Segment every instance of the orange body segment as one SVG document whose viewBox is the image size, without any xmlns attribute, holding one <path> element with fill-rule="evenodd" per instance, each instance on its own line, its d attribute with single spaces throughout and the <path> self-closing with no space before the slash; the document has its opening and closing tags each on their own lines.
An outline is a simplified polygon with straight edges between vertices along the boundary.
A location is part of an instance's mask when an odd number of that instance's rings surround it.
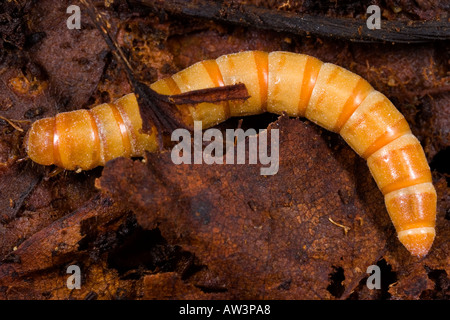
<svg viewBox="0 0 450 320">
<path fill-rule="evenodd" d="M 261 111 L 263 112 L 267 110 L 268 83 L 268 54 L 265 52 L 255 51 L 254 54 L 255 61 L 257 69 L 259 86 L 260 92 L 260 99 Z"/>
<path fill-rule="evenodd" d="M 138 156 L 143 155 L 145 151 L 153 152 L 157 150 L 156 135 L 156 130 L 153 131 L 151 135 L 144 134 L 140 132 L 142 125 L 142 120 L 140 114 L 135 94 L 128 94 L 116 100 L 114 103 L 119 109 L 130 137 L 130 141 L 132 149 L 132 156 Z"/>
<path fill-rule="evenodd" d="M 357 98 L 363 93 L 363 99 L 372 88 L 367 82 L 357 75 L 343 68 L 326 62 L 321 68 L 309 101 L 306 111 L 305 116 L 316 123 L 325 128 L 332 131 L 342 126 L 345 121 L 353 112 L 357 106 L 355 101 L 362 102 L 355 100 L 355 93 Z"/>
<path fill-rule="evenodd" d="M 206 60 L 202 62 L 204 65 L 211 79 L 214 83 L 216 87 L 220 87 L 225 86 L 220 70 L 215 60 Z M 222 103 L 224 110 L 224 116 L 227 120 L 230 116 L 230 106 L 228 101 L 227 101 L 222 102 Z"/>
<path fill-rule="evenodd" d="M 389 213 L 394 213 L 391 218 L 394 225 L 399 232 L 402 231 L 423 227 L 435 227 L 435 221 L 434 217 L 436 206 L 436 199 L 437 195 L 432 183 L 424 183 L 400 189 L 392 192 L 385 195 L 385 201 L 387 209 Z M 403 214 L 394 214 L 399 212 Z"/>
<path fill-rule="evenodd" d="M 117 117 L 109 104 L 102 104 L 90 110 L 96 119 L 97 126 L 100 138 L 101 144 L 101 157 L 103 164 L 110 160 L 114 158 L 123 156 L 127 153 L 124 144 L 124 140 L 120 126 L 117 122 Z"/>
<path fill-rule="evenodd" d="M 429 167 L 422 148 L 418 140 L 411 134 L 407 134 L 391 142 L 370 156 L 367 161 L 370 170 L 379 188 L 384 195 L 397 190 L 418 184 L 432 181 Z"/>
<path fill-rule="evenodd" d="M 375 152 L 392 141 L 406 134 L 411 133 L 409 126 L 407 122 L 404 118 L 402 118 L 392 125 L 387 127 L 385 133 L 380 136 L 366 149 L 362 155 L 363 159 L 367 159 Z"/>
<path fill-rule="evenodd" d="M 114 116 L 115 122 L 117 123 L 122 141 L 122 145 L 124 150 L 123 152 L 123 156 L 126 157 L 130 157 L 132 154 L 130 138 L 128 132 L 128 131 L 123 118 L 117 106 L 113 103 L 112 104 L 108 104 Z"/>
<path fill-rule="evenodd" d="M 151 88 L 161 94 L 172 95 L 194 90 L 244 83 L 251 98 L 243 102 L 202 103 L 196 106 L 178 106 L 182 120 L 189 125 L 196 121 L 202 121 L 203 128 L 211 127 L 233 116 L 257 114 L 267 111 L 279 114 L 285 113 L 289 116 L 303 116 L 329 130 L 339 132 L 343 138 L 360 156 L 364 157 L 377 184 L 384 196 L 387 210 L 398 233 L 399 239 L 412 254 L 419 257 L 428 254 L 435 236 L 436 193 L 432 183 L 431 173 L 420 143 L 412 134 L 404 117 L 387 98 L 359 76 L 345 69 L 306 55 L 286 52 L 273 52 L 269 54 L 259 51 L 249 51 L 221 56 L 217 59 L 199 62 L 181 71 L 169 78 L 152 83 Z M 28 155 L 36 162 L 45 165 L 55 164 L 66 169 L 79 169 L 87 170 L 120 156 L 142 156 L 145 151 L 155 151 L 158 147 L 155 130 L 151 135 L 141 134 L 142 121 L 134 94 L 129 94 L 111 104 L 103 104 L 91 109 L 59 114 L 55 117 L 36 121 L 28 132 L 25 143 Z"/>
<path fill-rule="evenodd" d="M 349 145 L 361 156 L 371 154 L 393 140 L 386 139 L 377 144 L 376 142 L 389 131 L 394 131 L 400 120 L 404 122 L 404 117 L 384 95 L 377 91 L 372 91 L 353 113 L 340 130 L 340 134 Z M 410 133 L 409 126 L 403 126 L 401 133 L 405 134 Z M 391 137 L 397 138 L 398 134 Z"/>
<path fill-rule="evenodd" d="M 385 195 L 385 203 L 392 221 L 397 230 L 399 239 L 408 250 L 414 255 L 420 257 L 425 256 L 431 248 L 435 235 L 435 220 L 437 195 L 432 183 L 423 183 L 400 189 L 392 192 Z"/>
<path fill-rule="evenodd" d="M 281 114 L 284 112 L 291 116 L 303 116 L 307 105 L 319 71 L 322 64 L 319 60 L 305 55 L 286 52 L 273 52 L 269 54 L 268 71 L 268 88 L 267 111 L 274 113 Z M 296 105 L 295 101 L 299 102 Z"/>
<path fill-rule="evenodd" d="M 298 105 L 299 114 L 303 116 L 305 115 L 307 107 L 310 101 L 312 93 L 314 88 L 320 71 L 324 63 L 315 58 L 308 56 L 306 62 L 303 76 L 302 85 L 299 104 Z"/>
<path fill-rule="evenodd" d="M 216 87 L 224 83 L 221 76 L 218 72 L 218 69 L 212 66 L 216 62 L 209 62 L 207 63 L 199 62 L 179 72 L 172 77 L 181 93 L 200 89 Z M 218 103 L 202 103 L 197 106 L 180 106 L 189 109 L 193 119 L 200 121 L 208 126 L 212 126 L 224 121 L 229 115 L 229 107 L 227 102 L 222 102 Z"/>
<path fill-rule="evenodd" d="M 89 114 L 91 122 L 92 133 L 93 143 L 95 151 L 93 152 L 92 165 L 97 165 L 101 163 L 102 163 L 100 149 L 101 151 L 101 143 L 96 120 L 92 112 L 87 113 Z"/>
<path fill-rule="evenodd" d="M 82 168 L 91 168 L 99 165 L 94 163 L 94 159 L 97 158 L 96 154 L 99 150 L 96 144 L 95 134 L 93 134 L 93 128 L 90 114 L 88 110 L 79 110 L 76 111 L 61 113 L 56 116 L 55 127 L 55 134 L 58 138 L 58 142 L 55 146 L 55 153 L 58 154 L 61 162 L 61 166 L 70 170 L 75 170 L 77 165 Z"/>
<path fill-rule="evenodd" d="M 25 145 L 27 152 L 31 159 L 38 163 L 46 165 L 54 164 L 68 170 L 87 170 L 104 165 L 107 161 L 119 157 L 143 156 L 145 151 L 157 151 L 156 131 L 152 135 L 142 134 L 140 131 L 142 127 L 142 120 L 139 113 L 138 105 L 134 94 L 129 94 L 119 99 L 113 104 L 103 104 L 88 110 L 80 110 L 58 114 L 56 117 L 37 120 L 32 126 L 26 137 Z"/>
<path fill-rule="evenodd" d="M 239 83 L 245 83 L 250 98 L 244 102 L 229 102 L 230 106 L 230 116 L 237 116 L 257 114 L 263 112 L 264 98 L 262 93 L 267 92 L 266 88 L 260 86 L 264 81 L 264 72 L 269 69 L 265 63 L 264 56 L 269 55 L 265 52 L 253 51 L 249 51 L 240 53 L 227 55 L 217 58 L 216 60 L 222 75 L 225 85 L 233 85 Z"/>
<path fill-rule="evenodd" d="M 374 91 L 371 85 L 364 79 L 360 78 L 356 84 L 351 94 L 345 103 L 337 120 L 333 131 L 339 132 L 343 126 L 354 112 L 364 100 L 370 92 Z"/>
</svg>

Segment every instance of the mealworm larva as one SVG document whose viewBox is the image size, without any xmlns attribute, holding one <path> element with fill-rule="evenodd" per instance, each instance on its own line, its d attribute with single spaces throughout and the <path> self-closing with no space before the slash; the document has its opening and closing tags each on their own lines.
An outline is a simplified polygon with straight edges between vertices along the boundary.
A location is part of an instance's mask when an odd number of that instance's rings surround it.
<svg viewBox="0 0 450 320">
<path fill-rule="evenodd" d="M 54 117 L 41 119 L 33 123 L 25 139 L 25 144 L 28 155 L 33 161 L 43 165 L 55 165 L 68 170 L 87 170 L 104 165 L 107 161 L 119 157 L 143 156 L 145 150 L 156 151 L 157 147 L 156 134 L 150 135 L 140 133 L 142 125 L 142 120 L 140 116 L 135 94 L 128 94 L 112 103 L 101 104 L 89 110 L 82 110 L 60 113 Z"/>
<path fill-rule="evenodd" d="M 398 234 L 399 239 L 412 255 L 422 257 L 427 254 L 434 240 L 437 195 L 433 186 L 431 174 L 423 149 L 403 116 L 383 94 L 377 91 L 363 78 L 339 66 L 321 61 L 308 55 L 285 52 L 274 52 L 249 51 L 221 56 L 215 60 L 201 61 L 177 73 L 171 77 L 154 82 L 150 87 L 161 94 L 172 95 L 200 89 L 244 83 L 251 97 L 244 102 L 228 101 L 179 107 L 185 122 L 190 125 L 195 121 L 202 121 L 204 128 L 214 126 L 230 117 L 257 114 L 267 111 L 278 114 L 284 113 L 293 117 L 302 116 L 329 130 L 339 133 L 355 152 L 365 159 L 372 174 L 385 199 L 386 207 Z M 35 162 L 45 165 L 54 164 L 70 171 L 79 168 L 86 170 L 105 164 L 108 160 L 121 156 L 143 156 L 144 150 L 153 151 L 157 149 L 156 131 L 151 135 L 139 133 L 142 125 L 135 94 L 129 94 L 112 103 L 100 105 L 89 110 L 81 110 L 59 114 L 55 117 L 38 120 L 31 127 L 25 143 L 28 155 Z"/>
</svg>

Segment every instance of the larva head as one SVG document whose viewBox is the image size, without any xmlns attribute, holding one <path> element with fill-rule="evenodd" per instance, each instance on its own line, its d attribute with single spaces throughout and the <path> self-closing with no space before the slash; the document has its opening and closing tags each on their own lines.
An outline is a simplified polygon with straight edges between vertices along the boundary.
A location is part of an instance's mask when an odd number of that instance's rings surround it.
<svg viewBox="0 0 450 320">
<path fill-rule="evenodd" d="M 52 165 L 54 162 L 53 139 L 54 131 L 54 118 L 46 118 L 37 121 L 33 123 L 26 136 L 24 140 L 24 146 L 27 153 L 31 160 L 37 163 L 44 165 Z"/>
</svg>

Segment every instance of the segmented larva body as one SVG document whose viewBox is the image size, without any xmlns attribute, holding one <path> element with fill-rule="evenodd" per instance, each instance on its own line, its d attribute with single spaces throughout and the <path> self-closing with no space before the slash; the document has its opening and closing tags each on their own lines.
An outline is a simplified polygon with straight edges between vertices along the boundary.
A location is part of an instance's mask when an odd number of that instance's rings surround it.
<svg viewBox="0 0 450 320">
<path fill-rule="evenodd" d="M 74 170 L 78 169 L 87 170 L 104 165 L 107 161 L 121 156 L 125 157 L 142 156 L 145 150 L 156 151 L 157 145 L 155 134 L 151 136 L 141 133 L 142 121 L 140 116 L 135 94 L 129 94 L 111 103 L 101 104 L 89 110 L 82 110 L 60 113 L 54 117 L 41 119 L 33 123 L 27 134 L 25 144 L 28 156 L 34 161 L 43 165 L 55 165 L 68 170 Z"/>
<path fill-rule="evenodd" d="M 221 56 L 215 60 L 201 61 L 177 73 L 171 77 L 154 82 L 150 87 L 161 94 L 172 95 L 200 89 L 244 83 L 250 96 L 245 102 L 235 101 L 226 101 L 218 103 L 202 103 L 196 106 L 183 106 L 179 108 L 186 123 L 190 124 L 194 121 L 202 121 L 204 128 L 211 127 L 233 116 L 251 115 L 266 112 L 304 117 L 331 131 L 339 133 L 355 152 L 365 159 L 372 174 L 385 199 L 387 209 L 398 234 L 398 238 L 413 255 L 421 257 L 427 254 L 435 238 L 436 192 L 432 183 L 431 173 L 423 150 L 417 138 L 413 135 L 404 117 L 384 95 L 373 89 L 369 83 L 359 76 L 334 64 L 324 63 L 314 57 L 286 52 L 272 52 L 248 51 Z M 111 104 L 104 104 L 91 109 L 58 114 L 55 118 L 43 119 L 35 122 L 29 132 L 26 144 L 29 157 L 37 163 L 48 165 L 54 164 L 69 170 L 79 168 L 86 170 L 104 164 L 110 159 L 121 156 L 143 156 L 144 150 L 153 151 L 157 149 L 156 133 L 150 136 L 140 133 L 142 123 L 134 94 L 129 94 Z"/>
</svg>

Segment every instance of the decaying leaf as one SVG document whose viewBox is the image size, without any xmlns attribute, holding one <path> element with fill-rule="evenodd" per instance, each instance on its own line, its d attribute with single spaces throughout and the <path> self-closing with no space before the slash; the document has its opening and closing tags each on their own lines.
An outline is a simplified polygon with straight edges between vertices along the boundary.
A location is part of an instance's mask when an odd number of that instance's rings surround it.
<svg viewBox="0 0 450 320">
<path fill-rule="evenodd" d="M 376 263 L 386 250 L 386 242 L 398 245 L 380 194 L 367 172 L 364 162 L 341 143 L 331 148 L 320 135 L 321 130 L 295 119 L 282 118 L 269 126 L 280 130 L 280 156 L 279 172 L 272 176 L 260 176 L 260 165 L 173 165 L 170 152 L 148 155 L 145 163 L 121 158 L 108 163 L 98 184 L 119 202 L 127 202 L 136 214 L 138 223 L 146 229 L 159 228 L 164 238 L 188 251 L 193 252 L 210 271 L 219 277 L 230 298 L 273 298 L 282 299 L 311 298 L 345 298 L 366 275 L 367 266 Z M 343 269 L 342 292 L 330 292 L 328 280 L 337 269 Z M 330 218 L 351 227 L 346 235 L 340 227 L 330 222 Z"/>
</svg>

